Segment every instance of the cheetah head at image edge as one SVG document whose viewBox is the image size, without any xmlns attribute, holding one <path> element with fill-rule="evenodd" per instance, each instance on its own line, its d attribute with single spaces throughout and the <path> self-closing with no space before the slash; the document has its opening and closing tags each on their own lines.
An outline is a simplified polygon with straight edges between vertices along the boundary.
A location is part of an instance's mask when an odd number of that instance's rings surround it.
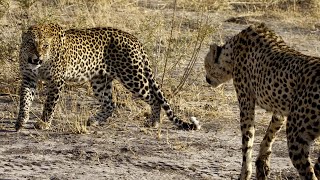
<svg viewBox="0 0 320 180">
<path fill-rule="evenodd" d="M 213 87 L 217 87 L 223 83 L 225 81 L 223 81 L 225 74 L 225 73 L 221 68 L 221 61 L 220 56 L 222 51 L 222 47 L 217 45 L 218 44 L 212 44 L 211 46 L 210 44 L 210 49 L 205 58 L 205 62 L 204 62 L 206 73 L 206 79 L 207 83 L 211 85 Z"/>
</svg>

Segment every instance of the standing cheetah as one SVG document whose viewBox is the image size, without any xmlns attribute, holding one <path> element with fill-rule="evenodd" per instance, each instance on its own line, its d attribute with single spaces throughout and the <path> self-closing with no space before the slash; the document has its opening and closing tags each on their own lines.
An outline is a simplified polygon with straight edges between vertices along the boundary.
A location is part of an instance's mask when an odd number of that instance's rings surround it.
<svg viewBox="0 0 320 180">
<path fill-rule="evenodd" d="M 309 157 L 310 145 L 320 134 L 320 58 L 304 55 L 297 51 L 287 46 L 280 36 L 277 35 L 263 24 L 254 26 L 250 26 L 229 40 L 222 47 L 215 44 L 210 46 L 210 50 L 205 59 L 206 79 L 208 83 L 215 87 L 233 78 L 233 83 L 237 94 L 240 111 L 240 120 L 242 135 L 242 147 L 243 161 L 240 179 L 250 179 L 252 172 L 252 149 L 255 131 L 254 112 L 256 104 L 269 111 L 273 112 L 273 115 L 263 140 L 260 145 L 260 149 L 258 157 L 256 161 L 256 175 L 257 179 L 266 179 L 270 172 L 270 163 L 271 147 L 277 133 L 281 128 L 284 123 L 284 117 L 287 116 L 286 130 L 289 155 L 294 166 L 298 171 L 301 179 L 314 180 L 320 177 L 320 157 L 312 168 Z"/>
<path fill-rule="evenodd" d="M 101 105 L 101 110 L 94 116 L 89 119 L 90 123 L 105 121 L 111 114 L 114 108 L 112 101 L 112 80 L 117 79 L 129 90 L 135 95 L 141 98 L 146 102 L 151 105 L 152 113 L 151 118 L 147 123 L 152 126 L 157 126 L 160 120 L 160 112 L 162 107 L 171 121 L 181 128 L 191 130 L 200 128 L 198 121 L 186 122 L 181 120 L 175 116 L 171 108 L 155 80 L 151 70 L 147 56 L 140 42 L 132 35 L 117 29 L 111 28 L 71 29 L 65 30 L 60 26 L 56 24 L 40 24 L 42 25 L 31 26 L 27 31 L 23 33 L 20 55 L 20 65 L 22 77 L 20 100 L 20 108 L 18 117 L 15 128 L 18 132 L 29 118 L 29 112 L 32 100 L 33 100 L 38 79 L 42 79 L 48 82 L 48 92 L 47 99 L 45 103 L 42 118 L 42 122 L 36 123 L 37 128 L 44 129 L 50 126 L 56 104 L 59 98 L 61 90 L 66 81 L 73 81 L 77 82 L 86 81 L 90 81 L 95 95 Z"/>
</svg>

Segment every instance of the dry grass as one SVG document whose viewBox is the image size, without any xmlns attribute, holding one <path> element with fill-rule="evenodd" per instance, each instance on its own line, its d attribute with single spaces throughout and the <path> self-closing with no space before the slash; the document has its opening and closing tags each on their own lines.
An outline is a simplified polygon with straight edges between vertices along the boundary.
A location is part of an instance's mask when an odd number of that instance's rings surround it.
<svg viewBox="0 0 320 180">
<path fill-rule="evenodd" d="M 202 62 L 204 53 L 200 51 L 213 41 L 222 41 L 219 27 L 220 23 L 214 23 L 210 14 L 223 11 L 230 11 L 230 14 L 273 16 L 277 18 L 287 17 L 287 21 L 300 19 L 300 23 L 306 23 L 302 20 L 302 7 L 313 7 L 308 15 L 310 17 L 308 21 L 310 26 L 319 17 L 317 8 L 313 8 L 319 5 L 316 0 L 306 4 L 298 0 L 256 0 L 242 1 L 204 0 L 200 1 L 192 0 L 142 0 L 136 1 L 128 0 L 57 0 L 53 1 L 45 0 L 0 0 L 0 28 L 1 32 L 0 37 L 0 93 L 17 95 L 19 87 L 19 73 L 18 56 L 21 30 L 32 24 L 39 22 L 57 22 L 67 28 L 73 27 L 82 28 L 101 26 L 111 26 L 125 30 L 137 36 L 143 43 L 149 55 L 152 66 L 158 82 L 162 82 L 162 88 L 170 99 L 177 113 L 185 119 L 194 116 L 201 120 L 224 117 L 232 111 L 228 104 L 237 102 L 234 93 L 226 94 L 224 87 L 213 89 L 206 87 L 204 80 L 204 73 Z M 66 131 L 74 133 L 85 133 L 87 128 L 85 121 L 95 110 L 95 106 L 89 104 L 80 104 L 85 96 L 92 102 L 92 95 L 88 84 L 76 85 L 70 84 L 62 97 L 55 118 L 57 119 L 53 129 L 57 131 Z M 115 82 L 114 99 L 118 107 L 113 117 L 120 119 L 130 119 L 132 123 L 140 127 L 151 109 L 143 102 L 134 98 L 122 86 Z M 40 102 L 43 102 L 43 97 L 40 92 Z M 184 148 L 177 144 L 175 148 Z"/>
</svg>

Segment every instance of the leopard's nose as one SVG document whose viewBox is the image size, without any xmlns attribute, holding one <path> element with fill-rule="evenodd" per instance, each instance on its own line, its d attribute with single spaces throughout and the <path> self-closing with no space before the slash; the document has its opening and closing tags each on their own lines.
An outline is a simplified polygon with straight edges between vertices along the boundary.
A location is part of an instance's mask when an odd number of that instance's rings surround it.
<svg viewBox="0 0 320 180">
<path fill-rule="evenodd" d="M 28 57 L 28 63 L 35 65 L 41 65 L 43 61 L 35 55 L 32 57 Z"/>
<path fill-rule="evenodd" d="M 206 76 L 206 82 L 209 84 L 211 84 L 211 80 Z"/>
<path fill-rule="evenodd" d="M 28 57 L 28 63 L 33 64 L 33 62 L 31 57 Z"/>
</svg>

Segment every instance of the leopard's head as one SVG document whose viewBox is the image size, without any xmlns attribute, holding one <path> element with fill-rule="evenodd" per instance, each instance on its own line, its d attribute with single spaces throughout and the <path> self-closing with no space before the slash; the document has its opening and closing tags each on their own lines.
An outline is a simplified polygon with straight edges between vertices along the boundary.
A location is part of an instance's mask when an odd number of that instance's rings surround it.
<svg viewBox="0 0 320 180">
<path fill-rule="evenodd" d="M 62 27 L 56 24 L 40 24 L 42 25 L 37 25 L 29 27 L 27 31 L 23 33 L 22 38 L 24 39 L 25 43 L 28 47 L 29 54 L 28 61 L 28 63 L 33 65 L 36 66 L 41 66 L 41 64 L 49 60 L 50 60 L 51 57 L 55 55 L 54 52 L 57 48 L 61 46 L 63 35 L 63 31 Z"/>
</svg>

